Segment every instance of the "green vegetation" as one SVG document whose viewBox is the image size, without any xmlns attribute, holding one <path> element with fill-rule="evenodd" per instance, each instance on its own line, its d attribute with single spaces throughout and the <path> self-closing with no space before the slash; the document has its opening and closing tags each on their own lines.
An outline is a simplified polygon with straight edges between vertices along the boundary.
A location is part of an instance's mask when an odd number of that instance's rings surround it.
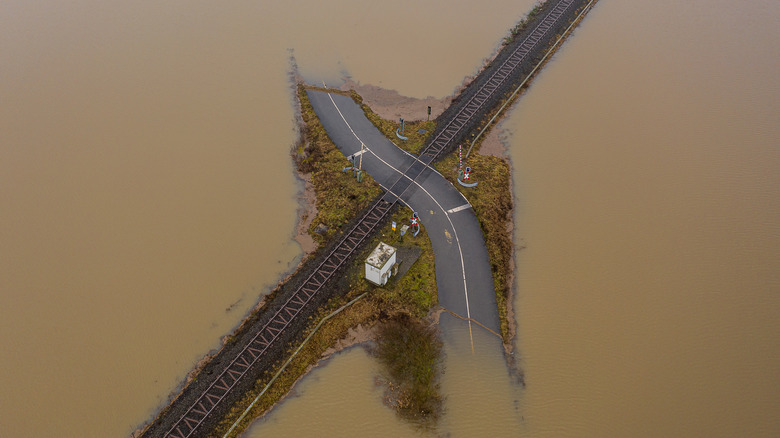
<svg viewBox="0 0 780 438">
<path fill-rule="evenodd" d="M 388 223 L 383 228 L 369 244 L 365 246 L 356 258 L 360 263 L 349 271 L 348 275 L 350 286 L 351 294 L 358 295 L 364 292 L 372 291 L 372 297 L 383 310 L 384 314 L 389 316 L 402 313 L 419 318 L 425 317 L 433 306 L 438 303 L 436 291 L 435 266 L 434 254 L 425 227 L 416 238 L 407 233 L 402 239 L 399 230 L 393 231 Z M 391 278 L 390 282 L 383 287 L 377 287 L 364 280 L 364 268 L 362 262 L 380 241 L 399 248 L 414 246 L 420 248 L 422 252 L 417 260 L 402 278 Z M 413 211 L 405 207 L 401 207 L 392 217 L 391 221 L 396 221 L 399 225 L 408 224 Z"/>
<path fill-rule="evenodd" d="M 505 46 L 513 42 L 520 33 L 526 29 L 529 23 L 539 15 L 542 9 L 544 2 L 541 1 L 535 5 L 529 13 L 510 30 L 510 35 L 504 38 L 503 45 Z"/>
<path fill-rule="evenodd" d="M 392 383 L 387 392 L 387 401 L 394 406 L 402 417 L 414 421 L 419 425 L 425 427 L 434 425 L 442 411 L 442 399 L 437 381 L 441 365 L 439 360 L 442 352 L 442 344 L 432 326 L 423 325 L 419 320 L 401 315 L 390 320 L 381 326 L 375 350 L 375 354 L 386 369 Z"/>
<path fill-rule="evenodd" d="M 479 151 L 484 135 L 476 142 L 467 162 L 475 172 L 471 176 L 480 184 L 474 188 L 466 188 L 457 184 L 457 155 L 451 154 L 436 164 L 436 168 L 462 192 L 472 205 L 483 230 L 491 263 L 501 326 L 501 332 L 505 345 L 509 345 L 511 336 L 507 314 L 509 304 L 508 300 L 511 287 L 509 275 L 512 271 L 511 260 L 513 249 L 511 226 L 513 203 L 510 181 L 511 176 L 508 161 L 495 156 L 481 155 Z M 480 124 L 463 144 L 465 151 L 475 136 L 504 106 L 509 107 L 520 97 L 522 93 L 508 95 L 489 113 L 485 115 Z M 534 6 L 527 16 L 514 27 L 504 41 L 505 45 L 510 43 L 541 13 L 546 1 L 541 1 Z M 526 90 L 537 73 L 550 60 L 549 55 L 541 63 L 536 71 L 525 81 L 522 90 Z M 560 46 L 555 43 L 560 36 L 569 36 L 558 34 L 546 47 L 554 53 Z M 581 15 L 572 24 L 573 29 L 582 19 Z M 578 9 L 578 14 L 588 6 L 583 6 Z M 490 127 L 484 134 L 489 133 Z"/>
<path fill-rule="evenodd" d="M 513 201 L 510 189 L 510 170 L 508 161 L 498 157 L 478 154 L 481 141 L 476 144 L 467 162 L 475 171 L 473 177 L 481 183 L 475 188 L 465 188 L 457 183 L 457 154 L 449 154 L 434 166 L 463 194 L 472 205 L 479 221 L 485 237 L 493 275 L 501 327 L 501 335 L 505 343 L 509 343 L 510 339 L 507 302 L 511 286 L 509 277 L 511 270 L 511 260 L 513 249 L 512 236 L 509 228 L 512 217 Z M 362 107 L 368 118 L 381 131 L 387 136 L 393 138 L 400 123 L 382 119 L 363 103 L 361 97 L 353 91 L 350 95 Z M 435 130 L 435 122 L 409 122 L 406 126 L 420 126 L 428 131 L 425 135 L 410 136 L 410 141 L 396 143 L 411 153 L 419 154 L 428 137 Z M 538 15 L 540 6 L 538 4 L 528 16 L 532 18 Z M 485 121 L 492 117 L 492 113 L 485 116 Z M 410 281 L 408 276 L 401 281 Z"/>
<path fill-rule="evenodd" d="M 511 174 L 508 161 L 498 157 L 480 154 L 479 150 L 484 136 L 475 143 L 467 163 L 474 171 L 472 178 L 480 184 L 473 188 L 466 188 L 457 184 L 457 154 L 451 154 L 434 165 L 472 204 L 484 234 L 491 263 L 501 326 L 501 335 L 505 344 L 509 345 L 512 334 L 509 328 L 508 311 L 510 303 L 508 301 L 511 288 L 510 279 L 513 248 L 511 228 L 513 201 L 510 185 Z M 463 143 L 464 152 L 469 147 L 475 136 L 502 108 L 510 107 L 523 93 L 515 93 L 505 97 L 502 101 L 497 103 L 492 111 L 484 116 L 480 124 Z M 510 43 L 541 13 L 545 1 L 536 4 L 526 17 L 514 27 L 504 41 L 505 45 Z M 526 90 L 537 73 L 550 58 L 546 57 L 540 64 L 540 69 L 525 80 L 522 90 Z M 548 45 L 547 50 L 557 51 L 556 40 L 562 35 L 557 35 Z M 576 26 L 583 17 L 579 17 L 571 26 Z M 483 134 L 487 135 L 492 127 Z M 581 12 L 585 5 L 576 12 Z"/>
<path fill-rule="evenodd" d="M 325 323 L 314 335 L 288 366 L 284 373 L 274 382 L 233 431 L 233 436 L 237 436 L 249 426 L 253 420 L 269 410 L 288 393 L 297 380 L 321 359 L 326 350 L 334 345 L 337 340 L 345 337 L 350 328 L 373 321 L 379 310 L 372 301 L 364 299 L 356 303 Z M 282 364 L 280 362 L 274 369 L 267 371 L 241 399 L 235 403 L 229 412 L 212 432 L 211 437 L 222 437 L 230 428 L 243 412 L 262 391 Z M 324 307 L 316 317 L 311 319 L 311 324 L 303 336 L 307 336 L 319 320 L 331 312 L 330 308 L 338 302 L 334 301 L 331 305 Z M 297 345 L 289 347 L 288 355 L 292 354 Z"/>
<path fill-rule="evenodd" d="M 312 333 L 318 322 L 354 298 L 366 292 L 370 293 L 323 324 L 233 431 L 231 436 L 238 436 L 258 416 L 266 412 L 289 392 L 295 382 L 322 358 L 325 352 L 346 336 L 350 328 L 380 324 L 375 354 L 386 369 L 388 377 L 388 402 L 404 418 L 416 421 L 423 427 L 434 425 L 442 411 L 442 399 L 438 383 L 442 346 L 435 329 L 423 319 L 437 302 L 433 251 L 424 227 L 417 237 L 405 236 L 405 241 L 387 225 L 363 249 L 345 275 L 348 291 L 344 296 L 335 298 L 320 308 L 303 333 L 301 339 Z M 382 191 L 369 175 L 365 175 L 363 183 L 358 183 L 352 175 L 340 171 L 350 164 L 333 144 L 314 113 L 303 86 L 299 84 L 298 95 L 301 104 L 302 140 L 292 154 L 300 172 L 312 174 L 318 211 L 308 231 L 320 245 L 336 235 L 340 226 L 351 219 Z M 479 154 L 479 142 L 467 162 L 475 171 L 473 178 L 481 183 L 476 188 L 465 188 L 456 183 L 457 156 L 451 154 L 435 166 L 465 195 L 474 208 L 485 236 L 493 273 L 504 340 L 508 343 L 507 304 L 512 244 L 509 225 L 513 206 L 508 162 L 501 158 Z M 421 256 L 400 279 L 394 278 L 384 287 L 373 286 L 363 279 L 363 260 L 380 240 L 398 247 L 415 246 L 421 249 Z M 272 369 L 267 371 L 219 423 L 209 436 L 222 437 L 283 365 L 279 363 Z M 407 122 L 406 134 L 410 139 L 397 145 L 417 155 L 435 128 L 435 122 Z M 351 97 L 361 105 L 367 116 L 385 135 L 395 141 L 395 130 L 400 126 L 399 122 L 383 120 L 367 107 L 357 93 L 327 90 Z M 543 3 L 538 3 L 503 42 L 508 45 L 540 13 Z M 411 211 L 400 207 L 391 220 L 406 224 Z M 496 111 L 485 116 L 479 130 Z M 288 358 L 298 346 L 290 345 Z M 428 130 L 422 136 L 416 132 L 420 128 Z"/>
<path fill-rule="evenodd" d="M 253 419 L 265 413 L 286 395 L 298 379 L 307 373 L 339 339 L 345 338 L 350 328 L 361 326 L 371 326 L 382 321 L 409 321 L 414 332 L 403 335 L 417 340 L 413 345 L 419 352 L 410 350 L 407 355 L 394 356 L 399 360 L 408 361 L 417 373 L 430 369 L 413 388 L 404 380 L 396 381 L 390 370 L 388 386 L 391 390 L 402 388 L 392 405 L 403 418 L 414 420 L 425 427 L 433 425 L 441 410 L 442 399 L 438 391 L 439 366 L 430 365 L 438 363 L 441 350 L 435 329 L 422 319 L 437 302 L 433 252 L 424 227 L 417 237 L 407 235 L 401 238 L 398 230 L 393 232 L 388 222 L 363 249 L 345 275 L 350 289 L 345 296 L 333 299 L 321 308 L 316 317 L 311 318 L 308 328 L 302 335 L 301 339 L 309 335 L 320 320 L 362 293 L 370 292 L 366 297 L 327 321 L 314 335 L 234 430 L 234 437 L 247 428 Z M 421 248 L 421 255 L 401 279 L 393 277 L 385 287 L 374 286 L 365 280 L 363 261 L 380 241 L 399 247 L 413 246 Z M 269 371 L 233 407 L 212 433 L 212 437 L 222 437 L 268 383 L 283 363 L 279 363 Z M 395 337 L 401 333 L 381 329 L 377 342 L 388 342 L 398 346 L 402 340 Z M 407 223 L 412 212 L 407 208 L 401 208 L 391 218 L 400 224 Z M 399 367 L 387 358 L 381 361 L 389 367 Z M 297 348 L 298 344 L 289 346 L 287 357 Z M 422 341 L 430 342 L 430 346 L 419 346 Z"/>
<path fill-rule="evenodd" d="M 320 246 L 336 234 L 340 227 L 351 219 L 381 193 L 381 187 L 368 175 L 364 174 L 363 183 L 358 183 L 352 172 L 342 172 L 342 169 L 351 165 L 330 139 L 311 106 L 303 86 L 299 86 L 298 91 L 301 107 L 301 116 L 303 120 L 302 139 L 293 154 L 298 170 L 303 174 L 311 173 L 316 196 L 317 213 L 312 221 L 308 231 Z"/>
<path fill-rule="evenodd" d="M 480 143 L 478 143 L 468 159 L 468 165 L 473 168 L 472 179 L 479 182 L 477 187 L 467 188 L 457 183 L 458 162 L 457 154 L 450 154 L 434 165 L 470 202 L 480 223 L 485 239 L 491 265 L 501 326 L 501 336 L 507 344 L 510 336 L 507 315 L 507 302 L 511 286 L 509 278 L 513 248 L 510 226 L 512 218 L 513 200 L 510 185 L 511 176 L 508 162 L 504 159 L 495 156 L 479 154 L 478 150 Z"/>
</svg>

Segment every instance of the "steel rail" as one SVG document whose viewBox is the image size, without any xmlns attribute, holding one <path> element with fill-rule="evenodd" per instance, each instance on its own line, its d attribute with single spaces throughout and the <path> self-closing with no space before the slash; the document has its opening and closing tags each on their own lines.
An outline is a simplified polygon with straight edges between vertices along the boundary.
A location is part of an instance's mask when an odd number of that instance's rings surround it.
<svg viewBox="0 0 780 438">
<path fill-rule="evenodd" d="M 449 146 L 453 139 L 457 138 L 463 128 L 477 115 L 484 104 L 489 101 L 507 80 L 514 76 L 515 71 L 528 55 L 533 52 L 536 46 L 576 0 L 561 0 L 540 20 L 536 26 L 505 60 L 493 72 L 483 84 L 460 109 L 452 119 L 437 134 L 421 154 L 421 158 L 426 156 L 428 163 L 435 160 Z"/>
<path fill-rule="evenodd" d="M 196 399 L 181 418 L 175 422 L 164 436 L 172 438 L 189 438 L 214 409 L 230 392 L 237 383 L 279 337 L 300 312 L 312 299 L 332 276 L 372 232 L 390 210 L 394 203 L 381 199 L 374 203 L 358 222 L 342 239 L 328 255 L 307 278 L 290 298 L 281 306 L 263 327 L 209 386 L 207 390 Z"/>
<path fill-rule="evenodd" d="M 525 78 L 488 122 L 472 141 L 470 146 L 464 158 L 467 160 L 474 146 L 479 139 L 491 125 L 502 113 L 506 106 L 510 104 L 515 96 L 522 88 L 533 76 L 538 69 L 545 63 L 550 56 L 558 47 L 572 29 L 584 15 L 592 6 L 595 0 L 590 0 L 577 16 L 549 49 Z"/>
<path fill-rule="evenodd" d="M 390 187 L 388 194 L 392 194 L 395 199 L 400 200 L 413 185 L 404 180 L 407 176 L 412 180 L 416 180 L 447 148 L 453 140 L 458 138 L 464 128 L 478 116 L 484 104 L 490 101 L 506 81 L 515 76 L 516 70 L 529 54 L 533 52 L 537 45 L 555 25 L 576 0 L 560 0 L 536 25 L 526 37 L 513 51 L 490 75 L 485 82 L 461 107 L 445 126 L 438 132 L 421 153 L 418 160 L 411 162 Z M 412 167 L 419 163 L 423 166 L 415 172 L 409 173 Z M 391 197 L 386 195 L 385 199 L 390 201 Z"/>
</svg>

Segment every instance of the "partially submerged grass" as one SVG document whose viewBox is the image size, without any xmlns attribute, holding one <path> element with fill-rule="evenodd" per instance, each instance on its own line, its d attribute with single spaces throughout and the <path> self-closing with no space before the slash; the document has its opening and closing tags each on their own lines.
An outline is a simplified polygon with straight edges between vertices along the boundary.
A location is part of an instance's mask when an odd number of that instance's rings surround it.
<svg viewBox="0 0 780 438">
<path fill-rule="evenodd" d="M 458 162 L 457 154 L 450 154 L 434 165 L 438 171 L 453 183 L 454 187 L 461 191 L 471 204 L 480 223 L 484 236 L 490 260 L 500 320 L 501 334 L 505 343 L 509 343 L 509 326 L 507 316 L 507 302 L 511 286 L 509 279 L 511 268 L 510 263 L 513 250 L 510 228 L 513 201 L 510 185 L 511 174 L 507 160 L 494 156 L 478 154 L 478 145 L 468 159 L 468 164 L 472 169 L 472 180 L 479 183 L 476 187 L 466 188 L 457 183 Z"/>
<path fill-rule="evenodd" d="M 395 409 L 399 416 L 424 428 L 433 427 L 443 411 L 443 399 L 439 390 L 439 380 L 442 367 L 441 362 L 442 349 L 436 328 L 425 318 L 438 303 L 433 249 L 424 227 L 416 238 L 409 233 L 400 237 L 400 226 L 407 223 L 413 211 L 401 206 L 391 219 L 399 224 L 399 230 L 393 231 L 390 224 L 386 225 L 366 247 L 356 259 L 361 262 L 359 266 L 353 266 L 349 275 L 351 293 L 357 294 L 369 290 L 369 299 L 379 310 L 378 321 L 383 321 L 376 336 L 377 346 L 373 351 L 383 365 L 387 377 L 386 386 L 386 403 Z M 422 251 L 419 257 L 404 276 L 397 278 L 392 277 L 387 285 L 379 287 L 370 284 L 363 278 L 364 270 L 362 262 L 380 241 L 396 247 L 413 246 L 419 247 Z"/>
<path fill-rule="evenodd" d="M 503 39 L 503 44 L 504 46 L 509 44 L 513 42 L 521 32 L 525 30 L 530 22 L 534 19 L 541 13 L 542 7 L 547 0 L 543 1 L 539 1 L 524 18 L 519 21 L 510 31 L 509 35 Z"/>
<path fill-rule="evenodd" d="M 256 417 L 266 412 L 289 392 L 295 382 L 320 360 L 325 352 L 346 335 L 350 328 L 385 321 L 375 351 L 392 379 L 390 389 L 394 391 L 391 400 L 401 416 L 419 421 L 424 425 L 432 425 L 441 413 L 442 399 L 439 390 L 441 343 L 435 331 L 421 320 L 437 302 L 433 252 L 425 230 L 416 239 L 407 234 L 405 243 L 388 224 L 364 249 L 348 272 L 349 291 L 343 296 L 335 298 L 320 308 L 317 316 L 311 318 L 302 338 L 312 332 L 318 322 L 351 299 L 367 291 L 372 292 L 323 324 L 233 432 L 233 437 L 243 432 Z M 356 182 L 352 176 L 339 171 L 349 163 L 333 144 L 314 113 L 303 86 L 298 86 L 303 121 L 302 140 L 293 153 L 300 172 L 312 174 L 319 211 L 308 231 L 320 245 L 336 234 L 338 229 L 380 193 L 380 187 L 366 174 L 362 184 Z M 474 177 L 481 184 L 476 188 L 464 188 L 456 183 L 457 157 L 451 154 L 435 166 L 467 197 L 474 208 L 485 235 L 493 272 L 504 341 L 508 341 L 506 314 L 512 244 L 508 227 L 512 208 L 512 195 L 509 189 L 509 167 L 506 161 L 496 157 L 480 155 L 478 142 L 468 164 L 475 170 Z M 380 239 L 393 245 L 413 244 L 422 247 L 422 255 L 405 276 L 380 288 L 368 284 L 361 276 L 365 256 Z M 254 388 L 245 394 L 211 433 L 211 437 L 222 437 L 281 367 L 280 363 L 255 382 Z M 432 121 L 407 123 L 408 143 L 395 142 L 409 151 L 418 154 L 435 125 Z M 368 118 L 391 139 L 400 123 L 381 119 L 363 104 Z M 509 42 L 527 26 L 527 19 L 519 23 L 504 43 Z M 411 212 L 400 208 L 393 218 L 402 225 Z M 327 91 L 351 96 L 362 106 L 362 99 L 356 94 L 327 89 Z M 414 135 L 419 128 L 429 131 L 418 137 Z M 313 231 L 319 227 L 327 229 L 320 233 Z M 540 4 L 531 13 L 539 14 Z M 297 346 L 290 345 L 290 356 Z"/>
<path fill-rule="evenodd" d="M 423 324 L 420 320 L 403 315 L 400 315 L 381 325 L 377 342 L 374 352 L 379 361 L 383 364 L 391 384 L 386 393 L 386 402 L 394 407 L 402 417 L 412 421 L 425 428 L 434 425 L 442 412 L 442 397 L 438 381 L 441 365 L 442 344 L 434 327 Z"/>
<path fill-rule="evenodd" d="M 472 204 L 484 234 L 491 264 L 500 320 L 501 334 L 506 347 L 512 344 L 508 318 L 509 300 L 511 290 L 510 277 L 512 269 L 511 262 L 514 249 L 511 232 L 513 201 L 510 185 L 511 174 L 508 161 L 502 158 L 479 154 L 482 141 L 493 127 L 489 127 L 481 138 L 474 143 L 474 148 L 464 164 L 473 168 L 472 179 L 479 182 L 478 187 L 466 188 L 457 183 L 457 154 L 450 154 L 434 165 Z M 477 134 L 496 115 L 504 108 L 509 107 L 523 94 L 521 92 L 508 95 L 494 106 L 492 110 L 484 116 L 480 123 L 463 142 L 464 153 Z M 538 17 L 547 0 L 537 3 L 525 18 L 514 27 L 504 41 L 504 45 L 511 43 L 519 34 L 525 30 L 531 21 Z M 549 56 L 539 64 L 539 68 L 525 80 L 521 91 L 526 90 L 534 78 L 549 60 Z M 553 53 L 559 48 L 555 43 L 562 34 L 557 34 L 543 51 Z M 572 28 L 576 27 L 582 19 L 581 17 L 573 21 Z M 582 6 L 576 12 L 580 13 L 586 6 Z"/>
<path fill-rule="evenodd" d="M 321 359 L 326 351 L 333 346 L 336 341 L 345 337 L 350 328 L 363 324 L 369 324 L 376 320 L 379 310 L 374 301 L 364 299 L 347 308 L 336 316 L 325 323 L 321 327 L 295 357 L 277 380 L 273 383 L 232 432 L 232 436 L 237 436 L 247 428 L 254 419 L 268 411 L 287 394 L 296 382 L 300 378 Z M 211 433 L 210 437 L 222 437 L 230 428 L 243 412 L 262 391 L 283 363 L 280 363 L 257 380 L 252 390 L 246 392 L 240 400 L 234 404 L 231 410 Z M 326 306 L 321 309 L 318 316 L 312 319 L 309 327 L 303 335 L 308 335 L 316 325 L 318 321 L 331 312 L 330 307 L 340 302 L 336 299 L 330 306 Z M 292 354 L 297 345 L 289 347 L 288 356 Z"/>
<path fill-rule="evenodd" d="M 381 188 L 369 175 L 364 174 L 363 183 L 358 183 L 351 171 L 345 172 L 341 170 L 351 165 L 330 139 L 311 106 L 303 86 L 298 86 L 298 93 L 303 121 L 302 132 L 302 139 L 294 150 L 293 155 L 299 171 L 303 173 L 311 173 L 316 196 L 317 213 L 308 230 L 310 234 L 320 246 L 336 234 L 339 229 L 381 193 Z"/>
<path fill-rule="evenodd" d="M 362 325 L 369 327 L 380 321 L 407 319 L 414 322 L 416 328 L 428 326 L 422 319 L 437 302 L 433 252 L 424 228 L 416 238 L 408 234 L 401 239 L 399 230 L 393 232 L 388 222 L 360 252 L 344 276 L 350 290 L 342 297 L 334 298 L 320 308 L 318 314 L 312 318 L 301 339 L 310 334 L 320 320 L 349 301 L 365 292 L 370 292 L 367 296 L 324 323 L 234 430 L 234 437 L 247 428 L 255 418 L 265 413 L 286 395 L 297 381 L 311 369 L 336 342 L 346 336 L 350 328 Z M 391 277 L 390 282 L 383 287 L 374 286 L 363 278 L 364 268 L 363 261 L 380 241 L 399 247 L 404 245 L 421 247 L 422 254 L 401 279 Z M 439 416 L 431 414 L 441 412 L 441 398 L 438 392 L 439 367 L 432 367 L 432 374 L 426 375 L 426 383 L 430 388 L 417 387 L 405 400 L 414 400 L 414 404 L 393 405 L 403 418 L 414 419 L 428 427 Z M 245 395 L 232 408 L 230 412 L 212 432 L 211 437 L 222 437 L 283 365 L 279 363 L 272 369 L 267 371 Z M 411 215 L 410 209 L 401 208 L 391 218 L 400 224 Z M 436 351 L 438 340 L 433 329 L 426 329 L 425 338 L 433 344 L 429 347 Z M 404 386 L 392 380 L 388 383 L 391 388 Z M 298 344 L 289 346 L 288 356 L 292 355 Z M 388 337 L 388 342 L 397 342 Z M 419 358 L 430 358 L 429 354 Z"/>
</svg>

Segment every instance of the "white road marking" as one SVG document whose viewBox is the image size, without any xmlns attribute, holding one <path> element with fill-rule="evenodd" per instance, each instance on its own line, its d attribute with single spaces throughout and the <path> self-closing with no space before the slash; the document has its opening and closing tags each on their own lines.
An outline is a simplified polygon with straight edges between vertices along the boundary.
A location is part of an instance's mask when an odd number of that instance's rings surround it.
<svg viewBox="0 0 780 438">
<path fill-rule="evenodd" d="M 430 165 L 426 164 L 420 160 L 417 156 L 405 150 L 390 140 L 389 141 L 397 147 L 400 151 L 414 159 L 415 161 L 419 162 L 429 169 L 437 174 L 446 180 L 446 179 L 443 175 Z M 469 201 L 465 197 L 460 191 L 456 190 L 461 196 L 466 203 L 470 205 Z"/>
<path fill-rule="evenodd" d="M 447 213 L 454 213 L 473 207 L 469 204 L 465 204 L 458 207 L 453 208 L 449 210 L 447 210 Z"/>
<path fill-rule="evenodd" d="M 458 248 L 460 259 L 464 290 L 467 317 L 470 318 L 470 311 L 464 261 L 462 249 L 459 240 L 457 232 L 451 219 L 448 213 L 434 197 L 421 185 L 407 175 L 391 165 L 375 153 L 360 139 L 347 121 L 335 102 L 330 93 L 326 93 L 344 122 L 355 138 L 360 142 L 362 147 L 369 152 L 386 165 L 416 185 L 421 189 L 434 201 L 444 214 L 451 226 Z M 398 198 L 408 206 L 397 194 L 392 194 Z"/>
</svg>

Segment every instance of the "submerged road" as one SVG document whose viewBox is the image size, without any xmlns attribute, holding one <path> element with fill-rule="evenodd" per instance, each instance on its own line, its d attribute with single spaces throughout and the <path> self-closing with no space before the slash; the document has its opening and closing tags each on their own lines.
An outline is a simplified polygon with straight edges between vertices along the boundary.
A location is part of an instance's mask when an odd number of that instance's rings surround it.
<svg viewBox="0 0 780 438">
<path fill-rule="evenodd" d="M 416 156 L 402 150 L 382 134 L 366 117 L 363 111 L 351 98 L 339 94 L 310 90 L 307 94 L 316 113 L 331 138 L 346 157 L 362 152 L 362 167 L 387 191 L 386 198 L 399 200 L 418 213 L 432 243 L 436 261 L 436 277 L 440 306 L 465 318 L 473 320 L 496 333 L 501 332 L 493 281 L 488 254 L 480 225 L 469 203 L 457 189 L 439 173 Z"/>
</svg>

